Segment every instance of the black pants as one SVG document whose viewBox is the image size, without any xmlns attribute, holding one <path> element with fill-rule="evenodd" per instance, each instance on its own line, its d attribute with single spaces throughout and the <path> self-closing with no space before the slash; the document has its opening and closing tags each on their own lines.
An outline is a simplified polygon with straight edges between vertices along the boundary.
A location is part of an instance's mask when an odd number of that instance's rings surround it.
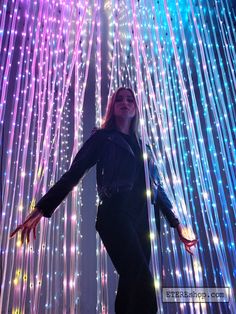
<svg viewBox="0 0 236 314">
<path fill-rule="evenodd" d="M 151 251 L 151 247 L 149 233 L 148 217 L 147 208 L 139 209 L 135 217 L 129 212 L 127 208 L 121 208 L 120 195 L 103 201 L 100 206 L 99 204 L 96 224 L 96 228 L 109 255 L 119 275 L 119 280 L 117 293 L 115 303 L 115 310 L 116 314 L 155 314 L 157 311 L 157 307 L 153 277 L 150 271 L 149 266 Z"/>
</svg>

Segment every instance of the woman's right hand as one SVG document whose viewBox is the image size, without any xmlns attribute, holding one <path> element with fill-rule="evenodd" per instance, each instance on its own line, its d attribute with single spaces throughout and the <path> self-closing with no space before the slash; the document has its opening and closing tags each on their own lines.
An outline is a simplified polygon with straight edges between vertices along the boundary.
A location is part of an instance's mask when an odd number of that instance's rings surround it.
<svg viewBox="0 0 236 314">
<path fill-rule="evenodd" d="M 25 221 L 22 224 L 18 225 L 16 229 L 10 234 L 10 238 L 14 237 L 14 236 L 17 232 L 21 230 L 21 244 L 23 244 L 25 236 L 26 234 L 26 239 L 28 244 L 30 240 L 30 233 L 33 228 L 33 231 L 34 239 L 36 239 L 36 227 L 43 216 L 42 214 L 36 206 L 33 211 L 27 216 Z"/>
<path fill-rule="evenodd" d="M 184 243 L 186 251 L 192 255 L 193 255 L 193 253 L 190 248 L 193 246 L 195 246 L 197 244 L 198 240 L 197 238 L 195 239 L 191 239 L 191 240 L 186 238 L 183 233 L 183 229 L 184 229 L 181 224 L 178 224 L 177 226 L 177 230 L 181 241 Z"/>
</svg>

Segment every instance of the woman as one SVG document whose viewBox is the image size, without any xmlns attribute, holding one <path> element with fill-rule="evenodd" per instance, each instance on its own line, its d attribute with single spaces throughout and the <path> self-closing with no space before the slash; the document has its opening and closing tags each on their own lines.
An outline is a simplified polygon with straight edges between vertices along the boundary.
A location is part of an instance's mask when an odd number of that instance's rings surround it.
<svg viewBox="0 0 236 314">
<path fill-rule="evenodd" d="M 108 105 L 104 122 L 100 129 L 95 130 L 76 155 L 70 168 L 60 179 L 39 201 L 36 205 L 34 211 L 29 214 L 24 223 L 20 225 L 11 233 L 11 237 L 21 230 L 21 240 L 23 244 L 25 235 L 29 243 L 31 229 L 36 239 L 36 227 L 42 217 L 51 217 L 57 207 L 83 176 L 87 170 L 96 164 L 97 170 L 97 183 L 99 198 L 100 199 L 97 213 L 96 228 L 119 275 L 119 281 L 115 305 L 116 314 L 135 313 L 156 314 L 157 308 L 153 278 L 149 269 L 151 250 L 148 219 L 146 188 L 142 147 L 137 133 L 139 117 L 138 108 L 133 91 L 128 88 L 120 87 L 112 96 Z M 149 155 L 148 160 L 151 197 L 155 209 L 158 231 L 160 230 L 159 209 L 163 212 L 171 227 L 177 228 L 180 239 L 185 245 L 186 250 L 192 255 L 190 247 L 197 243 L 197 239 L 190 241 L 183 237 L 181 224 L 172 211 L 172 206 L 161 185 L 157 169 Z"/>
</svg>

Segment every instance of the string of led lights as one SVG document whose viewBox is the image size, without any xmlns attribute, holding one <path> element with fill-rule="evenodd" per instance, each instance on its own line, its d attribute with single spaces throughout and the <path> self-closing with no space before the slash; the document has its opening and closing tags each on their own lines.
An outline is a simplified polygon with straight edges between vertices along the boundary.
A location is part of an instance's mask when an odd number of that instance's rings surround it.
<svg viewBox="0 0 236 314">
<path fill-rule="evenodd" d="M 83 182 L 79 183 L 66 198 L 50 220 L 45 219 L 41 222 L 37 240 L 27 246 L 20 246 L 20 235 L 9 241 L 9 234 L 34 207 L 38 199 L 48 191 L 68 168 L 83 142 L 85 91 L 89 84 L 89 71 L 94 48 L 95 61 L 93 73 L 95 80 L 95 123 L 99 128 L 102 117 L 102 105 L 118 86 L 129 86 L 135 91 L 140 111 L 140 134 L 143 140 L 150 232 L 152 247 L 152 267 L 160 313 L 179 312 L 236 313 L 235 291 L 236 261 L 235 250 L 236 182 L 235 115 L 236 83 L 235 74 L 236 52 L 235 12 L 232 1 L 209 0 L 143 1 L 126 0 L 66 1 L 11 1 L 3 0 L 0 5 L 0 120 L 1 152 L 2 186 L 1 231 L 0 235 L 1 251 L 1 283 L 0 308 L 3 313 L 47 312 L 82 313 L 84 299 L 91 303 L 91 311 L 96 308 L 97 313 L 112 313 L 113 305 L 109 298 L 109 279 L 114 277 L 109 273 L 107 251 L 96 233 L 96 258 L 97 299 L 96 306 L 82 290 L 81 283 L 85 275 L 82 268 L 82 228 Z M 181 222 L 185 227 L 184 233 L 191 238 L 197 236 L 199 241 L 192 258 L 185 250 L 175 230 L 169 227 L 164 217 L 161 217 L 161 236 L 157 238 L 154 214 L 150 199 L 145 143 L 149 144 L 160 173 L 164 187 Z M 229 287 L 229 303 L 218 302 L 186 303 L 163 303 L 161 296 L 161 287 Z M 106 78 L 109 91 L 108 95 L 103 95 L 101 85 Z M 106 73 L 102 75 L 102 59 L 107 57 Z"/>
</svg>

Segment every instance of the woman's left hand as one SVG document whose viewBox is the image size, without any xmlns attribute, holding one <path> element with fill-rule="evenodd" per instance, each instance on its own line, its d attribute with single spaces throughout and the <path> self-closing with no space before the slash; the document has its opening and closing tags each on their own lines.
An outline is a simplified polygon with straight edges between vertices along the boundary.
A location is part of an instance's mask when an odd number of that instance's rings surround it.
<svg viewBox="0 0 236 314">
<path fill-rule="evenodd" d="M 196 239 L 190 240 L 184 237 L 183 234 L 182 225 L 180 224 L 178 224 L 177 229 L 180 239 L 183 243 L 184 243 L 186 251 L 190 253 L 192 256 L 193 254 L 190 248 L 192 247 L 190 246 L 193 246 L 197 244 L 198 240 L 199 239 Z"/>
</svg>

